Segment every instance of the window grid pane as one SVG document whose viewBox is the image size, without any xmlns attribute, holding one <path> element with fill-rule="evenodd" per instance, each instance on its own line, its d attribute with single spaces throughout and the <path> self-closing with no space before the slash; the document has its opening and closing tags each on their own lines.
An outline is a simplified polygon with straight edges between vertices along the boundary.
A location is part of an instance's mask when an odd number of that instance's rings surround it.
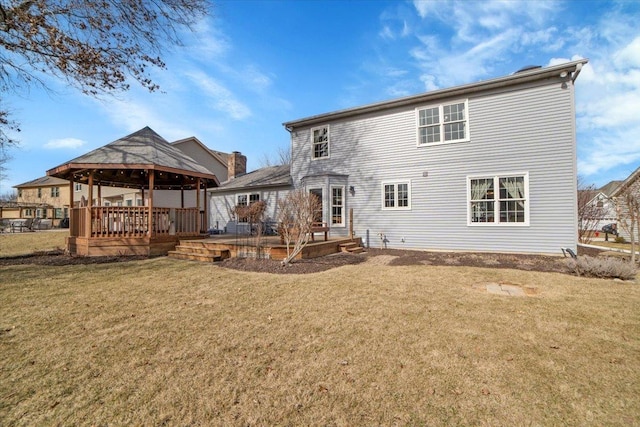
<svg viewBox="0 0 640 427">
<path fill-rule="evenodd" d="M 398 204 L 397 202 L 398 207 L 408 207 L 409 203 L 408 188 L 408 184 L 398 184 L 398 192 L 397 190 L 398 196 Z"/>
<path fill-rule="evenodd" d="M 465 122 L 455 122 L 457 123 L 444 124 L 444 140 L 449 141 L 461 139 L 465 139 Z"/>
<path fill-rule="evenodd" d="M 495 222 L 494 205 L 495 202 L 491 201 L 479 201 L 477 202 L 471 202 L 471 208 L 472 222 L 491 223 Z"/>
<path fill-rule="evenodd" d="M 464 120 L 464 103 L 458 103 L 460 104 L 447 105 L 443 106 L 443 114 L 444 118 L 443 122 L 446 123 L 457 121 L 461 121 Z"/>
<path fill-rule="evenodd" d="M 395 196 L 394 185 L 385 185 L 384 195 L 385 197 L 385 207 L 395 207 Z"/>
<path fill-rule="evenodd" d="M 332 224 L 343 224 L 343 193 L 342 188 L 332 188 Z"/>
<path fill-rule="evenodd" d="M 314 129 L 313 132 L 313 158 L 320 158 L 329 156 L 329 135 L 327 126 L 322 128 Z"/>
<path fill-rule="evenodd" d="M 439 124 L 440 121 L 439 116 L 439 108 L 435 107 L 436 108 L 431 108 L 420 110 L 419 113 L 420 126 L 426 126 L 428 125 Z"/>
</svg>

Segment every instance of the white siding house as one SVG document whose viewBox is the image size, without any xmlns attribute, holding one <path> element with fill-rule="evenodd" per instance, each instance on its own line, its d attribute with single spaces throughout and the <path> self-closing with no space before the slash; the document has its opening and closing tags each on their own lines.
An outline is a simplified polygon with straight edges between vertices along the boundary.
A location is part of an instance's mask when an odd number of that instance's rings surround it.
<svg viewBox="0 0 640 427">
<path fill-rule="evenodd" d="M 267 222 L 276 222 L 278 200 L 285 198 L 292 188 L 289 165 L 264 168 L 239 176 L 225 182 L 221 183 L 219 187 L 209 190 L 210 202 L 210 217 L 209 222 L 212 229 L 222 233 L 237 234 L 248 234 L 250 225 L 237 217 L 234 212 L 236 206 L 249 204 L 256 201 L 264 201 L 266 205 L 265 217 Z"/>
<path fill-rule="evenodd" d="M 284 123 L 291 136 L 292 152 L 291 177 L 295 187 L 302 187 L 323 196 L 323 219 L 331 226 L 331 236 L 348 236 L 348 210 L 353 209 L 353 231 L 371 246 L 395 248 L 538 253 L 558 253 L 562 247 L 576 249 L 577 231 L 576 185 L 576 147 L 574 83 L 586 59 L 549 67 L 532 69 L 504 77 L 365 106 L 310 117 Z"/>
</svg>

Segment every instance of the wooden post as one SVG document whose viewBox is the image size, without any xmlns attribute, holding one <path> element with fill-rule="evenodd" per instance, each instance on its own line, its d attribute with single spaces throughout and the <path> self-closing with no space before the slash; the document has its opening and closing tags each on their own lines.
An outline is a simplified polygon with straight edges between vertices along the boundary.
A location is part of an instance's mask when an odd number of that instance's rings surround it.
<svg viewBox="0 0 640 427">
<path fill-rule="evenodd" d="M 201 182 L 200 178 L 197 178 L 196 187 L 197 187 L 196 198 L 197 213 L 196 220 L 196 229 L 198 233 L 199 234 L 201 230 L 200 211 L 200 200 Z"/>
<path fill-rule="evenodd" d="M 93 173 L 90 171 L 88 179 L 88 200 L 86 209 L 85 213 L 86 217 L 86 228 L 85 237 L 90 238 L 92 230 L 92 219 L 91 214 L 93 203 Z"/>
<path fill-rule="evenodd" d="M 353 208 L 350 208 L 349 211 L 349 235 L 351 240 L 353 240 L 354 236 L 353 225 Z"/>
<path fill-rule="evenodd" d="M 98 191 L 97 202 L 96 206 L 102 206 L 102 204 L 101 197 L 102 199 L 101 192 L 101 183 L 98 183 L 97 189 Z"/>
<path fill-rule="evenodd" d="M 203 217 L 204 221 L 203 228 L 208 234 L 209 227 L 208 226 L 208 211 L 207 207 L 208 203 L 207 198 L 207 185 L 205 181 L 203 196 L 204 200 L 203 209 Z"/>
<path fill-rule="evenodd" d="M 74 207 L 74 198 L 75 184 L 72 178 L 69 183 L 69 193 L 70 191 L 69 198 L 69 208 L 70 218 L 71 216 L 71 211 Z M 70 224 L 70 228 L 71 230 L 71 226 Z"/>
<path fill-rule="evenodd" d="M 151 170 L 149 173 L 149 192 L 148 215 L 148 234 L 151 238 L 153 234 L 153 194 L 155 174 L 155 170 Z"/>
</svg>

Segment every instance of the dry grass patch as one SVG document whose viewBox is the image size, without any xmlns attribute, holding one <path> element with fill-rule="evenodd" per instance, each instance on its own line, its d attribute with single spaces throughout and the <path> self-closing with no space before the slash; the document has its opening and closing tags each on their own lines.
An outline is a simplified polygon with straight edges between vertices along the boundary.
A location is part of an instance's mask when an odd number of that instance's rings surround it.
<svg viewBox="0 0 640 427">
<path fill-rule="evenodd" d="M 302 276 L 243 273 L 209 265 L 157 259 L 114 264 L 51 267 L 15 266 L 3 268 L 0 277 L 0 417 L 5 425 L 364 425 L 632 425 L 640 423 L 640 313 L 640 289 L 637 285 L 556 274 L 470 268 L 421 266 L 395 267 L 368 263 Z M 474 283 L 515 283 L 538 290 L 536 297 L 512 298 L 477 292 Z"/>
<path fill-rule="evenodd" d="M 65 249 L 65 238 L 68 237 L 68 231 L 63 231 L 53 230 L 51 231 L 25 232 L 21 233 L 4 233 L 0 234 L 0 257 L 23 255 L 30 254 L 35 252 L 61 249 Z"/>
</svg>

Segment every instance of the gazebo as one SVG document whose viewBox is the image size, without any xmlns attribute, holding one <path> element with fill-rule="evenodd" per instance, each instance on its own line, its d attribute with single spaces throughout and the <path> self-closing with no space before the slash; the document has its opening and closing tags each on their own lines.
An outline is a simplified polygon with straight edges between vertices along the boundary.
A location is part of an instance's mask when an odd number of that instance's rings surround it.
<svg viewBox="0 0 640 427">
<path fill-rule="evenodd" d="M 208 188 L 218 186 L 219 182 L 216 176 L 196 161 L 172 145 L 150 128 L 146 127 L 136 132 L 117 140 L 47 171 L 47 175 L 67 179 L 70 187 L 70 234 L 67 240 L 67 248 L 70 253 L 87 256 L 108 255 L 160 255 L 174 249 L 180 238 L 202 236 L 208 228 L 207 206 L 202 193 Z M 101 193 L 104 186 L 136 189 L 142 193 L 142 206 L 101 206 Z M 170 206 L 161 206 L 154 202 L 154 190 L 170 190 L 175 197 Z M 74 187 L 76 183 L 88 184 L 88 197 L 79 201 L 74 200 Z M 185 191 L 195 191 L 195 206 L 185 206 Z"/>
</svg>

